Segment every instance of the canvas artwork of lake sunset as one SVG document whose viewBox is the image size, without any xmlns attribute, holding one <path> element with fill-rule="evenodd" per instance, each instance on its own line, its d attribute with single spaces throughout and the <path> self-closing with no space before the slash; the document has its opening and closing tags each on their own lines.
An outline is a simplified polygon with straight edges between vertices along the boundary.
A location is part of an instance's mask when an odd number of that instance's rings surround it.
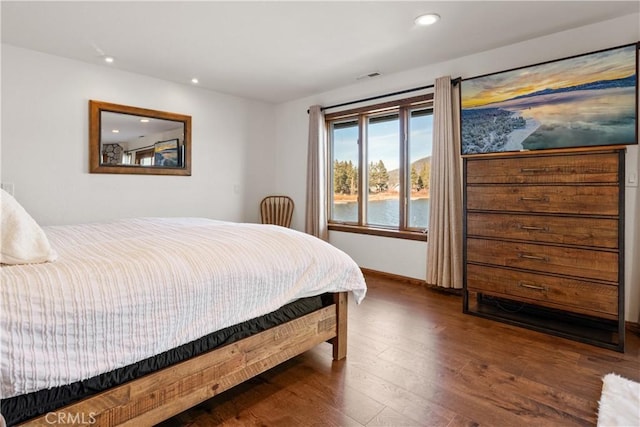
<svg viewBox="0 0 640 427">
<path fill-rule="evenodd" d="M 556 148 L 626 144 L 637 144 L 637 62 L 638 46 L 635 44 L 500 73 L 464 80 L 461 85 L 461 136 L 462 154 L 471 154 Z"/>
</svg>

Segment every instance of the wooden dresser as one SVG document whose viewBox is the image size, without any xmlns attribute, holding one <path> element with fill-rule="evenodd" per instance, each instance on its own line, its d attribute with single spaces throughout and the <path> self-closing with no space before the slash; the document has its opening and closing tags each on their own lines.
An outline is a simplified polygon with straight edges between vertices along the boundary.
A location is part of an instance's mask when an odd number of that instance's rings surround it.
<svg viewBox="0 0 640 427">
<path fill-rule="evenodd" d="M 624 147 L 585 151 L 543 151 L 464 157 L 464 285 L 463 312 L 502 321 L 624 352 Z"/>
</svg>

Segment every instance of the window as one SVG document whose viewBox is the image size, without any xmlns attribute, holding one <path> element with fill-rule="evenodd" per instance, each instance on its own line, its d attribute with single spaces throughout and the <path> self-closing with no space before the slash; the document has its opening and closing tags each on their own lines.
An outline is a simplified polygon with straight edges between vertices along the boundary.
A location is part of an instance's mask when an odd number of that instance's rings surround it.
<svg viewBox="0 0 640 427">
<path fill-rule="evenodd" d="M 135 162 L 137 165 L 148 166 L 154 166 L 154 148 L 149 149 L 141 150 L 135 152 Z"/>
<path fill-rule="evenodd" d="M 348 120 L 350 121 L 333 123 L 331 127 L 332 131 L 333 163 L 332 180 L 333 184 L 332 205 L 333 206 L 331 220 L 339 222 L 354 223 L 358 222 L 359 213 L 357 199 L 358 189 L 359 156 L 358 141 L 359 129 L 357 120 Z"/>
<path fill-rule="evenodd" d="M 332 191 L 329 191 L 330 228 L 372 234 L 395 235 L 406 237 L 410 234 L 421 234 L 427 228 L 429 211 L 429 182 L 433 117 L 432 94 L 399 101 L 326 115 L 332 166 L 331 171 Z M 371 232 L 377 229 L 383 233 Z"/>
</svg>

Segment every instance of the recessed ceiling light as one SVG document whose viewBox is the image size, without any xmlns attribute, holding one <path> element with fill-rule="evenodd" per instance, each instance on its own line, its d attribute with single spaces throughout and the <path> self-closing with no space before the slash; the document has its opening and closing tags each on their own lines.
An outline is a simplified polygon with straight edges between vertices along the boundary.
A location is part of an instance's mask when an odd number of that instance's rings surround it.
<svg viewBox="0 0 640 427">
<path fill-rule="evenodd" d="M 192 78 L 191 81 L 193 84 L 198 84 L 199 82 L 200 81 L 196 78 Z"/>
<path fill-rule="evenodd" d="M 113 58 L 115 57 L 109 56 L 105 56 L 104 59 L 105 62 L 109 63 L 113 63 L 115 59 Z"/>
<path fill-rule="evenodd" d="M 426 26 L 431 25 L 435 23 L 440 20 L 440 16 L 438 14 L 432 13 L 428 13 L 430 14 L 424 14 L 417 17 L 416 17 L 414 21 L 416 25 L 422 26 Z"/>
<path fill-rule="evenodd" d="M 113 128 L 112 133 L 119 133 L 119 130 L 118 129 L 114 129 Z"/>
<path fill-rule="evenodd" d="M 140 118 L 140 122 L 144 123 L 148 123 L 150 120 L 146 118 L 142 118 L 141 120 Z"/>
</svg>

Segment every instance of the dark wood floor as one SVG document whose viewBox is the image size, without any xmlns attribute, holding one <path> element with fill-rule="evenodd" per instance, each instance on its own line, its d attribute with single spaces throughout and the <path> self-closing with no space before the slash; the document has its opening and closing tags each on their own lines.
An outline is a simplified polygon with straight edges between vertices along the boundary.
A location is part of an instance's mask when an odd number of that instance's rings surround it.
<svg viewBox="0 0 640 427">
<path fill-rule="evenodd" d="M 350 301 L 348 355 L 346 361 L 332 362 L 330 344 L 323 344 L 298 357 L 163 423 L 162 427 L 187 426 L 396 426 L 551 426 L 596 425 L 602 375 L 613 372 L 640 382 L 640 340 L 637 334 L 627 332 L 627 351 L 623 354 L 463 314 L 460 297 L 376 276 L 367 276 L 368 296 L 359 307 Z"/>
</svg>

